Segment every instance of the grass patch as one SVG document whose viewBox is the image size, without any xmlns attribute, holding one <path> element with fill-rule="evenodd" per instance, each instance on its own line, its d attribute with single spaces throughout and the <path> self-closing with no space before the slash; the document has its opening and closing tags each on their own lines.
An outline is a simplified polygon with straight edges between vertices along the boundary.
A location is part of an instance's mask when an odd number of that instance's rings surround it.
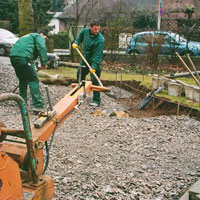
<svg viewBox="0 0 200 200">
<path fill-rule="evenodd" d="M 192 101 L 191 102 L 188 98 L 184 97 L 180 97 L 172 96 L 168 95 L 167 90 L 163 90 L 163 91 L 155 95 L 157 96 L 166 98 L 171 100 L 171 101 L 186 105 L 193 108 L 199 109 L 199 103 Z"/>
<path fill-rule="evenodd" d="M 152 87 L 152 75 L 143 75 L 135 73 L 119 72 L 120 73 L 114 72 L 109 72 L 106 70 L 105 72 L 103 69 L 101 76 L 101 80 L 108 80 L 112 81 L 121 80 L 123 81 L 132 80 L 140 81 L 142 85 L 145 85 L 146 87 L 151 89 Z M 60 77 L 65 77 L 71 79 L 76 79 L 77 68 L 71 68 L 62 66 L 56 69 L 47 69 L 46 72 L 52 75 L 58 74 Z M 168 95 L 166 90 L 164 90 L 160 93 L 155 95 L 166 98 L 174 102 L 179 102 L 190 107 L 197 108 L 198 110 L 199 106 L 199 103 L 193 102 L 191 102 L 188 98 L 184 97 L 176 97 Z M 180 80 L 186 83 L 186 84 L 195 85 L 196 85 L 196 83 L 192 77 L 179 77 L 181 78 L 176 78 L 176 80 Z M 88 81 L 90 79 L 89 74 L 87 77 Z"/>
<path fill-rule="evenodd" d="M 151 87 L 152 77 L 147 75 L 143 75 L 131 73 L 117 73 L 102 71 L 101 78 L 101 80 L 108 80 L 112 81 L 121 80 L 123 81 L 132 80 L 140 81 L 142 84 L 148 86 L 146 87 Z M 76 79 L 77 68 L 73 68 L 63 67 L 62 66 L 56 69 L 47 69 L 46 72 L 52 75 L 54 75 L 56 74 L 62 77 L 70 78 L 72 79 Z M 89 75 L 88 74 L 87 79 L 89 79 Z"/>
<path fill-rule="evenodd" d="M 77 69 L 76 68 L 62 67 L 62 66 L 56 69 L 46 69 L 45 71 L 51 75 L 55 75 L 56 74 L 60 76 L 60 77 L 64 77 L 72 79 L 76 79 L 76 73 Z"/>
<path fill-rule="evenodd" d="M 178 80 L 182 81 L 187 84 L 192 85 L 196 85 L 196 81 L 191 77 L 179 77 L 181 78 L 177 78 L 174 80 Z"/>
</svg>

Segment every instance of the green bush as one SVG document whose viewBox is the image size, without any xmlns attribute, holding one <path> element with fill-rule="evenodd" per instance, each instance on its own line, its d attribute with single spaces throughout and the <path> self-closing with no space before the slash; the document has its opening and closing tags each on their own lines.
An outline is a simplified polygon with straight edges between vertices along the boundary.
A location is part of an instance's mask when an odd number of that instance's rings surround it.
<svg viewBox="0 0 200 200">
<path fill-rule="evenodd" d="M 69 40 L 66 32 L 60 32 L 57 34 L 53 34 L 48 37 L 52 39 L 53 37 L 54 49 L 69 49 Z"/>
<path fill-rule="evenodd" d="M 139 29 L 144 28 L 152 29 L 156 28 L 156 12 L 153 10 L 148 10 L 144 8 L 140 7 L 136 7 L 133 12 L 132 14 L 133 20 L 133 26 L 135 29 Z"/>
</svg>

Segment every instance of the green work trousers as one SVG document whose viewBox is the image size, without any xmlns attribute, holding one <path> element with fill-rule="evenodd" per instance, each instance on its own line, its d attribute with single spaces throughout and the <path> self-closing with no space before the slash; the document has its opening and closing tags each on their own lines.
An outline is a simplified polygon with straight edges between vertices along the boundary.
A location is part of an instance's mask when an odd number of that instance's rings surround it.
<svg viewBox="0 0 200 200">
<path fill-rule="evenodd" d="M 44 103 L 42 98 L 40 94 L 39 86 L 39 82 L 38 78 L 37 73 L 33 64 L 33 62 L 29 61 L 28 58 L 22 57 L 10 57 L 11 63 L 15 70 L 15 72 L 19 80 L 19 93 L 20 95 L 24 100 L 27 104 L 27 88 L 29 85 L 30 93 L 32 98 L 32 102 L 33 108 L 44 108 Z"/>
<path fill-rule="evenodd" d="M 87 67 L 82 67 L 80 66 L 77 71 L 77 79 L 79 82 L 80 69 L 81 67 L 81 82 L 83 79 L 84 81 L 86 77 L 89 72 L 89 68 Z M 100 92 L 93 91 L 93 102 L 98 104 L 102 103 L 101 102 Z M 99 84 L 94 75 L 90 73 L 91 80 L 93 85 L 95 85 L 99 86 Z M 100 78 L 101 72 L 100 68 L 99 70 L 95 70 L 97 71 L 95 72 L 98 77 Z"/>
</svg>

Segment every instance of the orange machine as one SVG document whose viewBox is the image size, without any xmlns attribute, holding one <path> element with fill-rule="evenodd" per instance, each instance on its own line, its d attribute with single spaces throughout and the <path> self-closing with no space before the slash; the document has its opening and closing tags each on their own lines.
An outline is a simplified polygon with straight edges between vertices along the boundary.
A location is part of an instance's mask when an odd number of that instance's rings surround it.
<svg viewBox="0 0 200 200">
<path fill-rule="evenodd" d="M 19 200 L 25 199 L 30 200 L 50 200 L 54 195 L 53 178 L 43 176 L 48 164 L 48 157 L 53 138 L 55 131 L 70 114 L 72 113 L 76 106 L 80 104 L 79 100 L 80 96 L 84 97 L 92 91 L 103 91 L 108 90 L 108 88 L 96 86 L 93 86 L 90 81 L 86 81 L 86 83 L 81 85 L 73 84 L 74 88 L 62 99 L 53 107 L 50 105 L 50 109 L 44 114 L 40 115 L 36 121 L 32 126 L 30 125 L 28 111 L 25 103 L 21 97 L 15 94 L 6 93 L 0 95 L 0 102 L 9 100 L 13 100 L 17 102 L 20 108 L 24 130 L 15 130 L 7 128 L 0 121 L 0 200 Z M 50 144 L 46 143 L 50 138 Z M 46 150 L 46 154 L 44 150 L 44 146 Z"/>
</svg>

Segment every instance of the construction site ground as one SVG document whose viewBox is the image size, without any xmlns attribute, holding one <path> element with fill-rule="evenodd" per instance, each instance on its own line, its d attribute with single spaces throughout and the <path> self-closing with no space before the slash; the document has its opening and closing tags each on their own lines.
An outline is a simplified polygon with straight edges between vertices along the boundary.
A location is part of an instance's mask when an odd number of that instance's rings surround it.
<svg viewBox="0 0 200 200">
<path fill-rule="evenodd" d="M 92 94 L 89 95 L 82 105 L 69 116 L 56 132 L 50 153 L 50 159 L 48 168 L 45 175 L 52 177 L 54 181 L 55 195 L 54 200 L 93 200 L 97 199 L 104 200 L 178 200 L 187 191 L 189 187 L 199 179 L 200 175 L 200 148 L 199 150 L 200 140 L 199 136 L 200 128 L 200 124 L 197 111 L 170 101 L 156 98 L 152 101 L 142 110 L 138 110 L 138 105 L 142 98 L 144 98 L 148 90 L 136 82 L 125 82 L 119 87 L 115 84 L 109 82 L 105 83 L 114 93 L 113 95 L 102 93 L 102 103 L 100 107 L 89 107 L 92 98 Z M 42 96 L 47 103 L 47 98 L 45 94 L 44 84 L 48 83 L 53 106 L 73 88 L 69 85 L 76 80 L 60 80 L 54 81 L 47 79 L 40 83 Z M 10 101 L 5 103 L 0 103 L 0 119 L 7 127 L 22 129 L 21 116 L 16 104 Z M 10 92 L 14 89 L 18 82 L 11 66 L 6 64 L 0 64 L 0 93 Z M 31 124 L 38 118 L 31 112 L 31 99 L 29 95 L 29 107 Z M 140 88 L 141 92 L 137 92 Z"/>
</svg>

